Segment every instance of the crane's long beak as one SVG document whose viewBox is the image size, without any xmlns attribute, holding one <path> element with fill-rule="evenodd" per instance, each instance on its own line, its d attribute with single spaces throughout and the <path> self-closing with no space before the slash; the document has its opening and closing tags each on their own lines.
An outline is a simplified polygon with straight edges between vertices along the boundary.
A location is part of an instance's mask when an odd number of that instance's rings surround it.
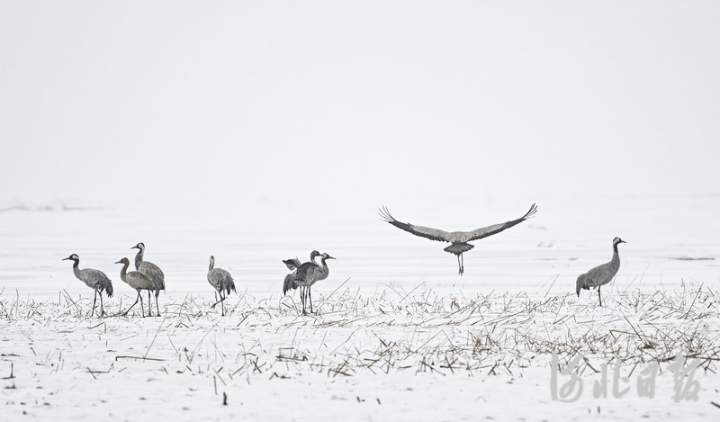
<svg viewBox="0 0 720 422">
<path fill-rule="evenodd" d="M 325 259 L 336 259 L 336 258 L 332 256 L 329 256 Z"/>
<path fill-rule="evenodd" d="M 63 258 L 61 261 L 69 260 L 72 258 L 69 257 L 65 257 L 67 258 Z"/>
<path fill-rule="evenodd" d="M 130 248 L 131 249 L 141 249 L 136 245 Z"/>
<path fill-rule="evenodd" d="M 123 262 L 124 261 L 120 260 L 116 262 L 114 263 L 116 264 L 122 264 Z"/>
<path fill-rule="evenodd" d="M 620 243 L 629 243 L 627 241 L 621 240 Z"/>
</svg>

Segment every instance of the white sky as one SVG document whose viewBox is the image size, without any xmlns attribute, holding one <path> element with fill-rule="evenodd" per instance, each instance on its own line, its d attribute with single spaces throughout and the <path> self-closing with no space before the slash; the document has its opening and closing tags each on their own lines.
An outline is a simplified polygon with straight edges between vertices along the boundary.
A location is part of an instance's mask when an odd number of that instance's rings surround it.
<svg viewBox="0 0 720 422">
<path fill-rule="evenodd" d="M 549 196 L 719 192 L 720 80 L 720 1 L 391 2 L 383 1 L 340 2 L 22 1 L 0 1 L 0 200 L 46 201 L 76 197 L 85 203 L 114 206 L 122 202 L 259 208 L 281 204 L 311 210 L 330 205 L 338 209 L 382 205 L 426 206 L 441 201 L 472 207 L 494 198 L 508 198 L 512 211 Z"/>
</svg>

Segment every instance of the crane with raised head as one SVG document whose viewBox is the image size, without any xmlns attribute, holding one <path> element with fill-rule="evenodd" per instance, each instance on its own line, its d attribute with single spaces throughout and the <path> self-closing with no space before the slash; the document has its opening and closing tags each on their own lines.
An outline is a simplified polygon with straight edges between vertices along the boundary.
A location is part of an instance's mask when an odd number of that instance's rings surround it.
<svg viewBox="0 0 720 422">
<path fill-rule="evenodd" d="M 602 306 L 601 287 L 609 283 L 615 276 L 618 272 L 620 267 L 620 261 L 618 249 L 618 245 L 622 243 L 628 243 L 619 237 L 615 237 L 612 242 L 613 248 L 613 254 L 611 260 L 604 264 L 595 267 L 579 276 L 576 281 L 576 293 L 578 298 L 582 289 L 588 290 L 591 288 L 596 288 L 598 294 L 599 306 Z"/>
<path fill-rule="evenodd" d="M 153 281 L 156 287 L 154 290 L 148 290 L 148 301 L 151 305 L 151 296 L 150 298 L 151 291 L 154 292 L 155 298 L 157 315 L 160 316 L 158 301 L 158 298 L 161 290 L 165 290 L 164 273 L 158 266 L 151 262 L 144 260 L 144 255 L 146 248 L 143 242 L 138 243 L 130 249 L 137 249 L 138 251 L 135 257 L 134 262 L 136 270 L 144 274 Z"/>
<path fill-rule="evenodd" d="M 215 304 L 218 304 L 218 293 L 220 298 L 219 301 L 221 305 L 221 315 L 225 316 L 224 305 L 224 300 L 231 291 L 236 291 L 236 289 L 233 278 L 229 272 L 220 268 L 215 268 L 215 260 L 214 256 L 210 256 L 209 267 L 207 277 L 209 283 L 215 291 Z"/>
<path fill-rule="evenodd" d="M 73 270 L 74 274 L 79 280 L 83 281 L 86 285 L 94 290 L 94 294 L 93 307 L 91 313 L 91 317 L 94 316 L 94 312 L 96 305 L 97 297 L 100 296 L 101 307 L 100 312 L 100 316 L 105 315 L 102 295 L 103 291 L 108 297 L 112 297 L 113 293 L 113 288 L 112 283 L 108 276 L 101 271 L 94 269 L 87 268 L 85 269 L 79 269 L 79 256 L 74 253 L 62 260 L 73 260 Z"/>
</svg>

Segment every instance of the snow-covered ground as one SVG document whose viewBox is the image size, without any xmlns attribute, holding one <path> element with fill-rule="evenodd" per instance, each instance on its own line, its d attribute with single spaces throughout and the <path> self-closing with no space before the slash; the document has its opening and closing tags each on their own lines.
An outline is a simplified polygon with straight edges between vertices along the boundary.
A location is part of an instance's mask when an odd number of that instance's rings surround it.
<svg viewBox="0 0 720 422">
<path fill-rule="evenodd" d="M 232 218 L 203 219 L 175 214 L 141 218 L 110 210 L 44 212 L 11 210 L 0 215 L 0 420 L 139 420 L 162 417 L 184 420 L 241 418 L 255 420 L 520 420 L 649 419 L 714 420 L 720 415 L 720 365 L 720 265 L 719 221 L 720 198 L 710 197 L 618 199 L 603 208 L 580 213 L 569 203 L 543 202 L 537 219 L 479 243 L 465 256 L 466 276 L 458 278 L 454 257 L 442 252 L 442 244 L 418 239 L 369 217 L 329 218 L 321 230 L 275 220 L 271 231 L 256 219 L 251 225 Z M 116 259 L 133 255 L 129 248 L 140 240 L 148 244 L 147 258 L 165 269 L 168 291 L 160 299 L 163 316 L 143 319 L 134 311 L 127 317 L 117 316 L 133 299 L 133 291 L 119 280 Z M 280 297 L 284 258 L 304 254 L 315 248 L 332 253 L 331 276 L 313 289 L 317 315 L 299 316 L 296 297 Z M 573 295 L 576 275 L 610 258 L 610 239 L 617 234 L 631 242 L 621 251 L 622 267 L 615 281 L 602 291 L 607 306 L 598 308 L 596 294 Z M 73 252 L 80 254 L 81 266 L 102 269 L 114 280 L 116 295 L 105 302 L 109 318 L 87 318 L 93 295 L 72 275 L 70 263 L 59 260 Z M 584 356 L 578 367 L 585 388 L 577 401 L 567 403 L 551 399 L 551 355 L 557 355 L 561 370 L 576 356 Z M 239 295 L 230 297 L 228 317 L 210 308 L 212 293 L 204 278 L 210 253 L 236 277 Z M 672 369 L 679 353 L 701 366 L 693 375 L 699 385 L 698 400 L 674 401 L 676 377 Z M 652 361 L 660 364 L 654 399 L 641 397 L 635 386 Z M 595 398 L 593 384 L 600 379 L 602 364 L 609 364 L 608 398 Z M 630 388 L 620 399 L 613 396 L 613 363 L 621 361 L 619 389 Z M 413 217 L 408 210 L 396 210 L 398 218 L 433 226 L 433 221 Z M 571 376 L 560 374 L 557 380 L 560 394 L 574 392 L 562 388 Z"/>
</svg>

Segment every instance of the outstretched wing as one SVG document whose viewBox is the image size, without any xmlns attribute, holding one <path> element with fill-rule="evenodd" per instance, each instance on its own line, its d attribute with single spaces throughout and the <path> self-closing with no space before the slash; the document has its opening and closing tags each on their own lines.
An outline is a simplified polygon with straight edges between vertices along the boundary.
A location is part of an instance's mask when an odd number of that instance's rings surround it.
<svg viewBox="0 0 720 422">
<path fill-rule="evenodd" d="M 403 230 L 418 236 L 437 241 L 451 242 L 450 233 L 443 230 L 427 227 L 414 225 L 412 224 L 399 221 L 392 216 L 387 208 L 383 206 L 379 211 L 380 217 L 385 221 Z"/>
<path fill-rule="evenodd" d="M 538 210 L 537 206 L 534 202 L 526 214 L 519 218 L 502 223 L 480 228 L 464 233 L 468 236 L 464 241 L 466 242 L 480 239 L 499 233 L 524 221 L 533 216 Z"/>
</svg>

